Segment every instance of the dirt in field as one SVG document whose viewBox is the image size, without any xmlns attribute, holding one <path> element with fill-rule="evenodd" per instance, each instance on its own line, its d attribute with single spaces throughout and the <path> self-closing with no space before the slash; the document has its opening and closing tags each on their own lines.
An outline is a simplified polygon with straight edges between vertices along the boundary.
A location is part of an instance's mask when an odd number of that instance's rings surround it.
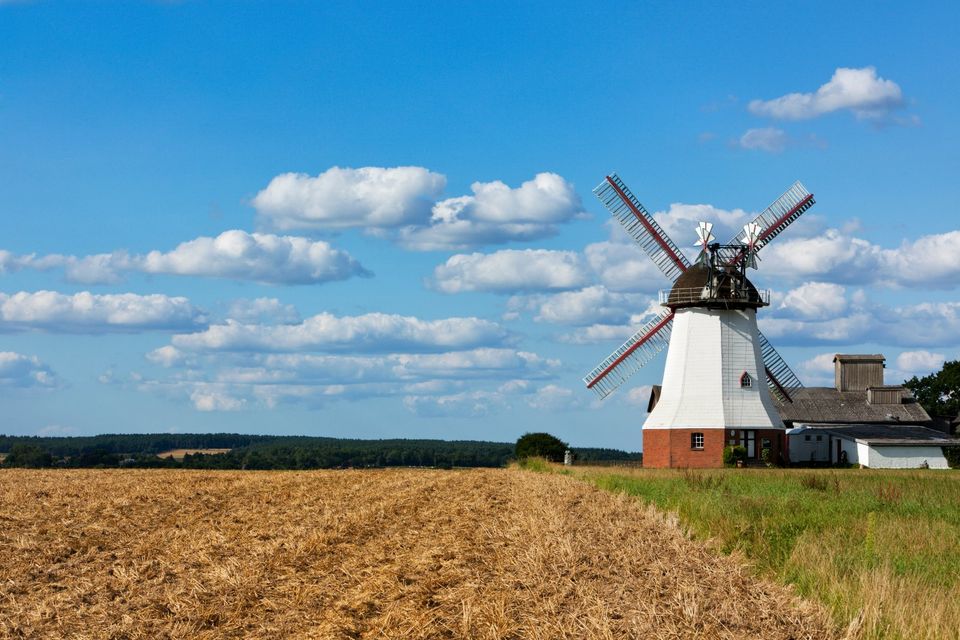
<svg viewBox="0 0 960 640">
<path fill-rule="evenodd" d="M 571 478 L 513 470 L 456 471 L 198 472 L 172 470 L 42 471 L 0 470 L 0 637 L 197 638 L 828 638 L 837 635 L 822 611 L 780 587 L 756 580 L 732 558 L 716 556 L 682 535 L 674 521 L 629 499 L 601 492 Z"/>
</svg>

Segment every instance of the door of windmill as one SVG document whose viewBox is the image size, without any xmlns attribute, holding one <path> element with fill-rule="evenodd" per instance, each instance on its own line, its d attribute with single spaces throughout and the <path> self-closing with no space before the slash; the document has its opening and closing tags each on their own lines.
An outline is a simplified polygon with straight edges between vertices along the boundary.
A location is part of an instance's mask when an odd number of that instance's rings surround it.
<svg viewBox="0 0 960 640">
<path fill-rule="evenodd" d="M 741 431 L 741 438 L 742 444 L 746 449 L 746 456 L 750 459 L 755 458 L 756 431 L 752 430 Z"/>
</svg>

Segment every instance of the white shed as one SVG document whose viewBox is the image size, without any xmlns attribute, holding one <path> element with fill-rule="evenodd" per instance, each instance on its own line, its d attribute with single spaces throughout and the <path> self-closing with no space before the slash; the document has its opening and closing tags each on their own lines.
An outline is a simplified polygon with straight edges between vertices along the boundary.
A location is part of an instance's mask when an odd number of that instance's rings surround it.
<svg viewBox="0 0 960 640">
<path fill-rule="evenodd" d="M 826 464 L 849 463 L 871 468 L 918 468 L 926 466 L 930 468 L 945 469 L 950 468 L 943 453 L 943 446 L 960 446 L 960 439 L 951 438 L 944 433 L 916 425 L 856 424 L 812 424 L 802 423 L 787 432 L 788 452 L 790 463 L 822 463 Z"/>
</svg>

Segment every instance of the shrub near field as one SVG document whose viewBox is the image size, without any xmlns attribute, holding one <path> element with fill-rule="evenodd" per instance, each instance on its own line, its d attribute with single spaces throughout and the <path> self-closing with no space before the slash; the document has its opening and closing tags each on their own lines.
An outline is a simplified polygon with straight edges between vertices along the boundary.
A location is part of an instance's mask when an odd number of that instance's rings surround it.
<svg viewBox="0 0 960 640">
<path fill-rule="evenodd" d="M 830 607 L 838 624 L 859 619 L 859 638 L 960 638 L 960 476 L 956 472 L 837 470 L 722 470 L 710 471 L 642 470 L 611 473 L 597 469 L 576 470 L 576 475 L 599 487 L 636 496 L 663 509 L 677 512 L 681 521 L 700 539 L 711 539 L 722 551 L 743 553 L 763 573 L 796 586 L 802 594 L 815 597 Z"/>
</svg>

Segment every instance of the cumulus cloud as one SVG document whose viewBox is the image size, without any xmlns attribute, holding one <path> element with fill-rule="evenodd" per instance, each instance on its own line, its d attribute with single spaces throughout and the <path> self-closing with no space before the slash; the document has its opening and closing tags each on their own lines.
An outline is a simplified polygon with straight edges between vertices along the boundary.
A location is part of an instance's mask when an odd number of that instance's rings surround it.
<svg viewBox="0 0 960 640">
<path fill-rule="evenodd" d="M 503 407 L 503 398 L 499 393 L 488 391 L 477 390 L 446 395 L 408 396 L 403 399 L 404 406 L 412 413 L 420 417 L 481 417 L 489 414 Z"/>
<path fill-rule="evenodd" d="M 628 390 L 626 394 L 621 394 L 625 403 L 631 406 L 637 407 L 641 407 L 645 410 L 649 403 L 650 396 L 652 389 L 651 385 L 640 385 L 642 386 L 633 387 Z"/>
<path fill-rule="evenodd" d="M 538 410 L 555 412 L 560 411 L 566 411 L 582 407 L 582 395 L 575 392 L 571 389 L 552 384 L 548 384 L 540 388 L 527 400 L 527 404 L 531 407 Z"/>
<path fill-rule="evenodd" d="M 611 292 L 602 285 L 596 285 L 579 290 L 547 295 L 515 296 L 508 301 L 507 310 L 532 309 L 535 313 L 534 319 L 539 322 L 580 326 L 605 323 L 610 324 L 627 323 L 639 312 L 647 308 L 650 304 L 649 297 L 645 295 Z"/>
<path fill-rule="evenodd" d="M 619 232 L 631 242 L 601 242 L 587 245 L 583 253 L 588 265 L 597 280 L 609 289 L 616 291 L 641 291 L 651 293 L 670 285 L 663 274 L 650 259 L 626 234 Z"/>
<path fill-rule="evenodd" d="M 584 214 L 582 204 L 572 185 L 556 174 L 544 172 L 514 188 L 501 181 L 476 182 L 470 187 L 473 194 L 441 199 L 447 178 L 421 167 L 367 167 L 356 169 L 334 167 L 316 176 L 294 173 L 278 175 L 252 200 L 261 220 L 274 228 L 338 230 L 357 227 L 373 235 L 391 238 L 405 248 L 416 250 L 461 250 L 477 246 L 543 238 L 557 234 L 557 225 Z"/>
<path fill-rule="evenodd" d="M 476 182 L 472 186 L 473 195 L 450 198 L 436 203 L 428 225 L 408 226 L 401 230 L 398 239 L 401 245 L 414 250 L 460 250 L 475 246 L 544 238 L 557 234 L 557 225 L 584 214 L 582 204 L 572 185 L 556 173 L 539 173 L 533 179 L 514 189 L 499 181 L 486 183 Z"/>
<path fill-rule="evenodd" d="M 58 378 L 49 366 L 40 361 L 36 356 L 29 356 L 14 352 L 0 351 L 0 388 L 8 387 L 25 388 L 54 388 L 60 385 Z"/>
<path fill-rule="evenodd" d="M 940 370 L 946 361 L 945 355 L 941 353 L 936 353 L 924 350 L 918 350 L 914 351 L 905 351 L 898 355 L 896 362 L 896 369 L 904 373 L 905 377 L 916 375 L 923 376 Z"/>
<path fill-rule="evenodd" d="M 794 309 L 788 309 L 786 313 L 779 308 L 758 317 L 761 330 L 776 344 L 804 346 L 822 344 L 851 345 L 872 343 L 903 347 L 942 347 L 960 344 L 960 302 L 923 303 L 890 307 L 869 302 L 861 290 L 847 296 L 844 314 L 834 317 L 827 317 L 818 310 L 805 318 Z"/>
<path fill-rule="evenodd" d="M 837 317 L 843 314 L 848 308 L 845 287 L 836 284 L 820 282 L 809 282 L 787 292 L 782 298 L 778 306 L 778 311 L 785 315 L 791 315 L 810 320 L 823 320 Z"/>
<path fill-rule="evenodd" d="M 302 319 L 299 313 L 293 305 L 285 304 L 274 298 L 261 297 L 254 299 L 238 299 L 231 302 L 227 311 L 227 317 L 234 320 L 245 323 L 278 324 L 298 324 Z"/>
<path fill-rule="evenodd" d="M 905 103 L 901 89 L 895 82 L 879 77 L 874 66 L 861 68 L 837 68 L 830 81 L 811 93 L 791 93 L 769 101 L 752 100 L 748 106 L 749 111 L 756 115 L 786 120 L 810 119 L 839 110 L 849 110 L 859 119 L 874 119 L 883 118 Z"/>
<path fill-rule="evenodd" d="M 313 177 L 302 173 L 287 173 L 276 176 L 251 202 L 263 220 L 278 229 L 341 229 L 353 227 L 372 228 L 388 228 L 411 224 L 425 224 L 429 221 L 434 203 L 446 187 L 446 177 L 421 167 L 408 166 L 392 168 L 366 167 L 356 169 L 335 167 Z"/>
<path fill-rule="evenodd" d="M 215 237 L 199 237 L 180 244 L 170 252 L 152 251 L 144 255 L 131 255 L 124 251 L 86 256 L 51 255 L 40 258 L 7 254 L 6 263 L 0 254 L 0 271 L 29 268 L 38 269 L 63 268 L 68 281 L 89 284 L 108 284 L 121 282 L 125 274 L 130 272 L 223 278 L 275 284 L 313 284 L 372 275 L 346 252 L 332 247 L 329 243 L 300 237 L 255 233 L 238 230 L 228 230 Z"/>
<path fill-rule="evenodd" d="M 134 332 L 152 330 L 182 330 L 199 328 L 206 324 L 206 317 L 184 297 L 171 297 L 161 294 L 141 295 L 130 293 L 100 295 L 84 292 L 69 295 L 51 291 L 9 293 L 0 293 L 0 330 L 42 329 L 48 331 L 92 333 L 113 332 Z"/>
<path fill-rule="evenodd" d="M 190 399 L 196 409 L 203 412 L 222 411 L 236 411 L 242 409 L 246 404 L 246 399 L 233 396 L 225 385 L 215 384 L 201 384 L 196 385 L 190 394 Z"/>
<path fill-rule="evenodd" d="M 739 138 L 738 143 L 739 146 L 746 149 L 759 150 L 771 153 L 780 153 L 786 148 L 788 141 L 788 136 L 783 130 L 772 127 L 764 128 L 752 128 L 748 130 Z"/>
<path fill-rule="evenodd" d="M 765 275 L 775 275 L 793 279 L 814 278 L 842 283 L 875 284 L 899 287 L 954 288 L 960 276 L 960 230 L 924 236 L 914 241 L 904 240 L 900 247 L 888 249 L 836 229 L 829 229 L 822 234 L 810 237 L 781 240 L 764 249 L 762 269 Z"/>
<path fill-rule="evenodd" d="M 573 251 L 527 250 L 503 250 L 488 254 L 479 253 L 455 255 L 434 269 L 433 286 L 444 293 L 456 293 L 468 291 L 510 292 L 572 289 L 584 285 L 587 281 L 587 272 L 579 255 Z"/>
<path fill-rule="evenodd" d="M 393 314 L 373 313 L 357 316 L 337 317 L 327 312 L 306 319 L 299 324 L 281 325 L 246 324 L 230 320 L 223 324 L 213 325 L 201 332 L 173 336 L 173 346 L 187 351 L 317 351 L 328 352 L 347 351 L 362 352 L 439 351 L 501 345 L 509 340 L 509 334 L 496 323 L 472 317 L 458 317 L 435 320 L 422 320 L 418 318 Z"/>
</svg>

